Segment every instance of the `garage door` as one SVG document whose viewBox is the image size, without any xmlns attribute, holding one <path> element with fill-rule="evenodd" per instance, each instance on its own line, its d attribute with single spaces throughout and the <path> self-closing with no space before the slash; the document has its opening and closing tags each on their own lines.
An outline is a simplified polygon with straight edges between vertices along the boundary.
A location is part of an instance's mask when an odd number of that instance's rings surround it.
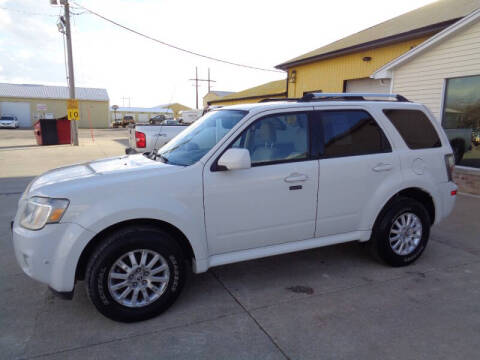
<svg viewBox="0 0 480 360">
<path fill-rule="evenodd" d="M 368 78 L 361 78 L 363 79 L 347 80 L 346 83 L 346 92 L 353 93 L 390 93 L 390 80 L 386 79 L 380 80 Z"/>
<path fill-rule="evenodd" d="M 19 122 L 19 127 L 27 128 L 32 126 L 31 120 L 30 107 L 30 103 L 24 102 L 0 102 L 0 110 L 2 115 L 7 114 L 15 115 Z"/>
</svg>

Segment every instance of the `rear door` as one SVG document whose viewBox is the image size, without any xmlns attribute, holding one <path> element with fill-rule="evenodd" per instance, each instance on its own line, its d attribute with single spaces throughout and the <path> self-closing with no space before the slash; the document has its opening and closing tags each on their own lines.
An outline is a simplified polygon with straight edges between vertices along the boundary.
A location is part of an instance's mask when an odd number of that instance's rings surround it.
<svg viewBox="0 0 480 360">
<path fill-rule="evenodd" d="M 320 157 L 318 205 L 316 232 L 317 237 L 369 229 L 361 229 L 362 213 L 376 193 L 393 181 L 395 177 L 401 176 L 399 159 L 393 152 L 389 141 L 383 130 L 370 113 L 362 108 L 336 108 L 316 111 L 315 125 L 316 137 L 320 144 Z"/>
</svg>

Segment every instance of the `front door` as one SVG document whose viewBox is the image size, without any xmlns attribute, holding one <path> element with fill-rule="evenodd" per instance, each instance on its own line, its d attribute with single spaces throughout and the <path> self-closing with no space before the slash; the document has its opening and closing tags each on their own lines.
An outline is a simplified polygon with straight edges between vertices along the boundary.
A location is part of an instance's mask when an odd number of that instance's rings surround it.
<svg viewBox="0 0 480 360">
<path fill-rule="evenodd" d="M 270 115 L 257 119 L 244 130 L 228 147 L 249 149 L 252 162 L 251 169 L 216 171 L 206 166 L 204 170 L 204 196 L 205 216 L 209 253 L 213 255 L 308 239 L 314 237 L 318 183 L 318 160 L 311 160 L 309 141 L 309 112 L 295 112 Z"/>
</svg>

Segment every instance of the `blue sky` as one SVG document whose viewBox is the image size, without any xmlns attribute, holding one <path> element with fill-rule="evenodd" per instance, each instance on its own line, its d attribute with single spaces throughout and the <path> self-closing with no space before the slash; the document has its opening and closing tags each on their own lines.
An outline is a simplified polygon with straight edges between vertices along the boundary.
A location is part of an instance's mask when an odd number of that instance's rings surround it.
<svg viewBox="0 0 480 360">
<path fill-rule="evenodd" d="M 236 62 L 268 68 L 350 34 L 431 2 L 431 0 L 404 0 L 400 2 L 380 0 L 307 1 L 259 0 L 228 1 L 214 0 L 193 1 L 171 0 L 77 0 L 77 2 L 114 20 L 167 42 L 198 52 Z M 213 62 L 167 48 L 122 30 L 88 13 L 73 16 L 74 66 L 77 86 L 107 88 L 111 104 L 123 105 L 121 97 L 130 97 L 131 106 L 149 106 L 178 101 L 189 106 L 195 106 L 195 90 L 188 78 L 194 77 L 195 66 L 199 67 L 199 75 L 206 78 L 209 67 L 217 90 L 237 91 L 269 81 L 285 78 L 283 74 L 250 70 Z M 49 0 L 0 0 L 0 82 L 66 85 L 62 37 L 55 27 L 61 8 L 49 5 Z M 202 97 L 208 88 L 204 85 L 199 89 Z M 81 9 L 72 9 L 76 13 L 82 13 Z"/>
</svg>

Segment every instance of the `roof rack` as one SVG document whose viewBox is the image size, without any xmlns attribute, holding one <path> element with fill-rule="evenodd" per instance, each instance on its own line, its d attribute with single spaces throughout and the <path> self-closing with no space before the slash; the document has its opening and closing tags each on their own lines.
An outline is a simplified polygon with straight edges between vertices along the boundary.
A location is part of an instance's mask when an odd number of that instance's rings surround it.
<svg viewBox="0 0 480 360">
<path fill-rule="evenodd" d="M 259 101 L 259 103 L 272 102 L 294 101 L 298 102 L 321 101 L 374 101 L 376 100 L 366 99 L 367 98 L 382 98 L 395 100 L 398 102 L 411 102 L 403 96 L 398 94 L 376 93 L 325 93 L 313 92 L 304 94 L 302 98 L 266 98 Z"/>
<path fill-rule="evenodd" d="M 265 98 L 261 100 L 260 99 L 259 103 L 272 102 L 292 101 L 299 101 L 302 99 L 300 98 Z"/>
<path fill-rule="evenodd" d="M 394 99 L 399 102 L 408 102 L 410 101 L 403 96 L 398 94 L 374 93 L 325 93 L 314 92 L 305 94 L 302 98 L 297 100 L 301 102 L 316 101 L 330 101 L 334 100 L 347 101 L 369 101 L 365 98 L 389 98 Z"/>
</svg>

